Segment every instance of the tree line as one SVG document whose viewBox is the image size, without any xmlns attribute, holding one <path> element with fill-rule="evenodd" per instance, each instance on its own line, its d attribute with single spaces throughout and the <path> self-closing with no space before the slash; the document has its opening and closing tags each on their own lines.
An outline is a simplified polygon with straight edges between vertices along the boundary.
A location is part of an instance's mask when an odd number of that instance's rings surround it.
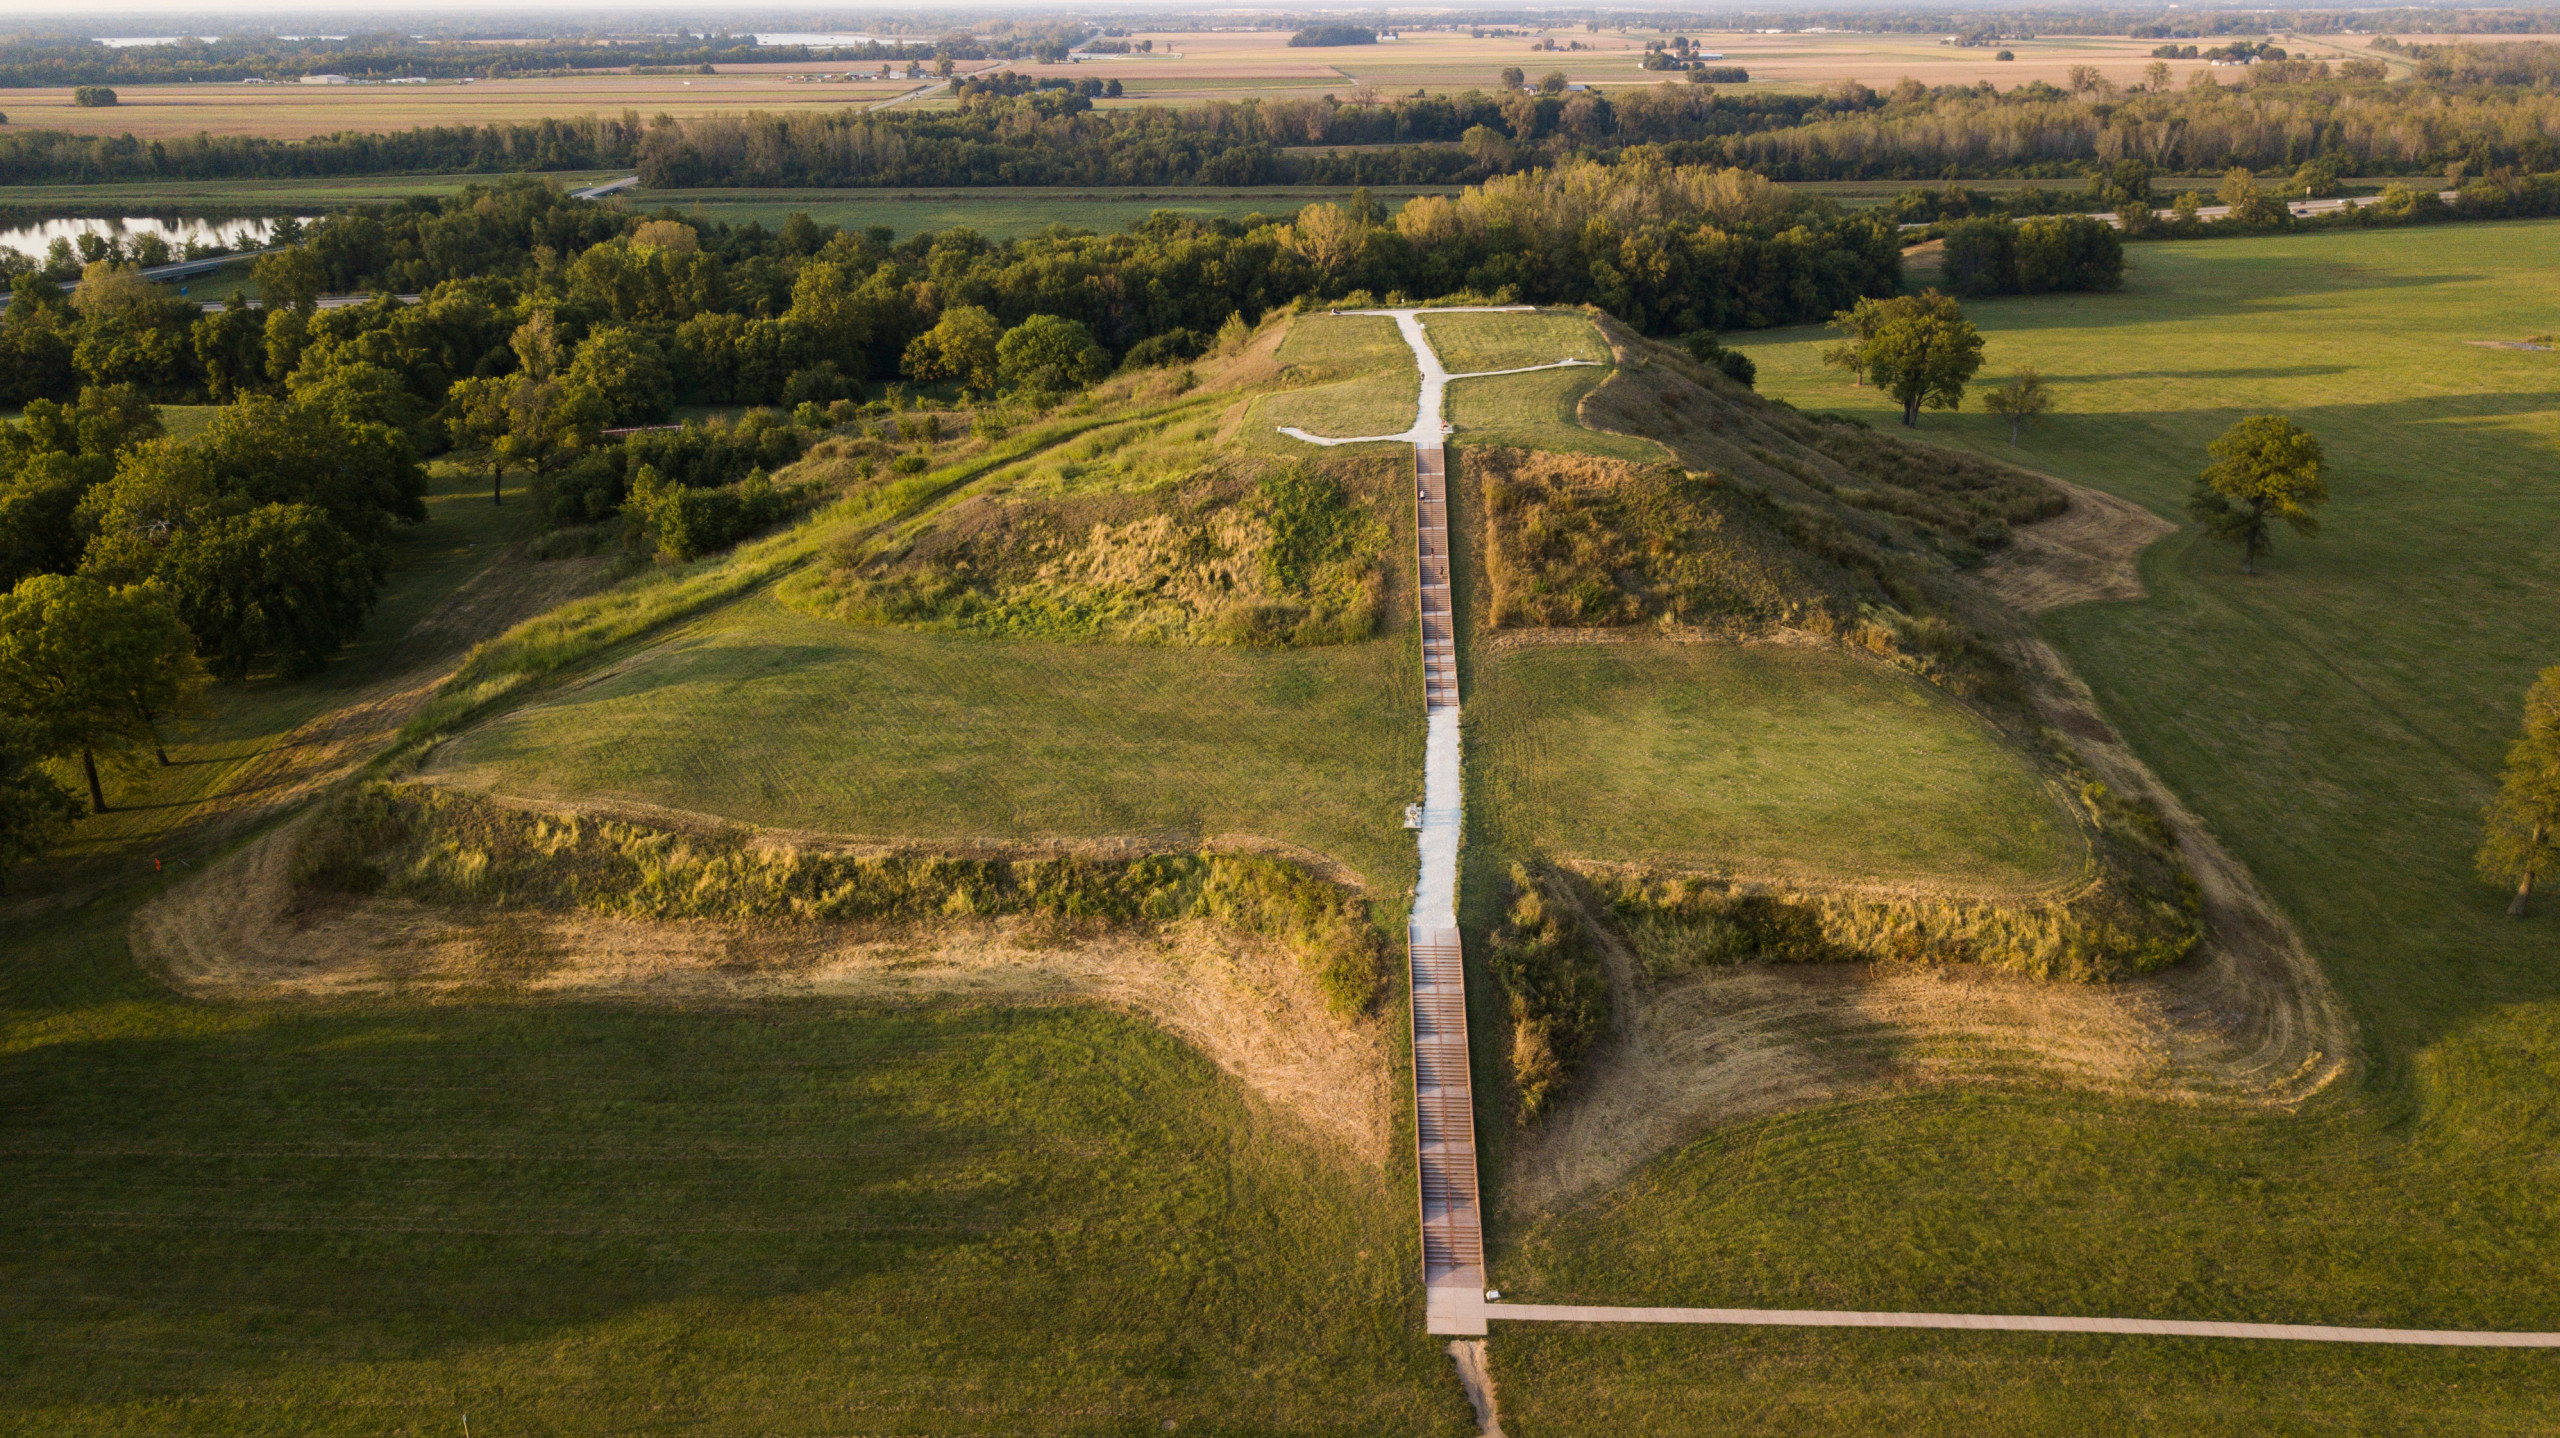
<svg viewBox="0 0 2560 1438">
<path fill-rule="evenodd" d="M 785 406 L 820 416 L 886 382 L 1058 393 L 1126 365 L 1178 364 L 1267 312 L 1312 298 L 1475 293 L 1507 301 L 1600 304 L 1657 334 L 1803 321 L 1899 286 L 1899 246 L 1892 229 L 1741 173 L 1585 163 L 1410 203 L 1392 219 L 1364 195 L 1280 219 L 1193 221 L 1162 214 L 1121 235 L 1051 232 L 998 244 L 964 229 L 897 239 L 885 228 L 850 232 L 795 216 L 776 230 L 635 217 L 528 181 L 342 214 L 314 224 L 305 242 L 256 262 L 263 303 L 204 308 L 101 259 L 68 295 L 41 274 L 21 274 L 0 327 L 0 403 L 26 406 L 26 418 L 0 432 L 0 589 L 37 575 L 81 574 L 116 587 L 157 585 L 216 678 L 313 670 L 361 626 L 379 584 L 389 528 L 423 517 L 421 459 L 456 445 L 488 456 L 495 490 L 510 470 L 535 477 L 555 518 L 575 523 L 613 516 L 628 500 L 642 465 L 676 489 L 728 488 L 798 457 L 791 424 L 744 425 L 690 441 L 608 433 L 666 422 L 676 405 Z M 154 404 L 220 403 L 210 428 L 185 440 L 161 432 Z M 320 295 L 384 291 L 369 304 L 317 310 Z"/>
<path fill-rule="evenodd" d="M 403 173 L 478 173 L 635 167 L 649 186 L 1227 185 L 1459 183 L 1653 146 L 1671 163 L 1742 167 L 1785 180 L 2084 175 L 2090 168 L 2136 158 L 2163 172 L 2288 168 L 2326 156 L 2356 173 L 2422 174 L 2459 161 L 2473 169 L 2560 170 L 2560 95 L 2547 87 L 2324 80 L 2226 87 L 2206 85 L 2121 92 L 2092 73 L 2077 92 L 2039 81 L 2014 87 L 1839 84 L 1823 95 L 1724 94 L 1707 85 L 1652 85 L 1615 91 L 1414 96 L 1390 101 L 1270 99 L 1095 111 L 1087 94 L 984 87 L 950 111 L 749 112 L 643 119 L 637 112 L 287 140 L 237 135 L 144 139 L 41 131 L 0 133 L 0 184 Z"/>
</svg>

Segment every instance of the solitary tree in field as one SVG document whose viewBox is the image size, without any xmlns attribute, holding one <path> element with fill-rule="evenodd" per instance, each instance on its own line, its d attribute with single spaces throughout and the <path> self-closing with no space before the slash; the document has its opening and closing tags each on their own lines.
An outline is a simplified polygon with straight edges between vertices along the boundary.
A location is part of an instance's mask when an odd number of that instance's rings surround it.
<svg viewBox="0 0 2560 1438">
<path fill-rule="evenodd" d="M 2480 872 L 2489 882 L 2516 885 L 2507 913 L 2523 918 L 2537 877 L 2560 866 L 2560 665 L 2544 669 L 2526 696 L 2523 733 L 2510 749 L 2500 792 L 2484 812 L 2485 837 L 2475 858 Z"/>
<path fill-rule="evenodd" d="M 2011 426 L 2013 447 L 2018 444 L 2022 422 L 2048 411 L 2053 406 L 2053 394 L 2032 366 L 2023 368 L 2005 384 L 1985 393 L 1983 400 L 1986 409 L 2007 419 Z"/>
<path fill-rule="evenodd" d="M 1964 316 L 1956 301 L 1933 290 L 1918 297 L 1900 297 L 1882 302 L 1883 317 L 1874 334 L 1862 347 L 1875 382 L 1902 405 L 1904 425 L 1915 428 L 1921 408 L 1959 408 L 1965 387 L 1982 363 L 1983 338 Z"/>
<path fill-rule="evenodd" d="M 2189 514 L 2208 530 L 2244 550 L 2244 573 L 2255 575 L 2254 559 L 2270 550 L 2272 525 L 2280 518 L 2306 537 L 2319 532 L 2313 510 L 2328 501 L 2323 452 L 2318 440 L 2281 415 L 2248 416 L 2234 425 L 2208 447 L 2215 461 L 2200 474 L 2190 497 Z"/>
</svg>

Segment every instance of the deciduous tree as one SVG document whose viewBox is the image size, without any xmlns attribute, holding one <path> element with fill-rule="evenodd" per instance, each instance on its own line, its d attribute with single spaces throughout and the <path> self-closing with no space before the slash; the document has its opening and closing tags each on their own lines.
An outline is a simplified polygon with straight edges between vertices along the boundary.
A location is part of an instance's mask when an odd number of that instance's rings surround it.
<svg viewBox="0 0 2560 1438">
<path fill-rule="evenodd" d="M 191 637 L 157 592 L 144 585 L 113 589 L 82 575 L 37 575 L 22 581 L 0 600 L 0 711 L 35 724 L 47 756 L 80 758 L 95 813 L 107 810 L 96 763 L 99 754 L 123 755 L 155 742 L 152 718 L 184 702 L 200 679 Z"/>
<path fill-rule="evenodd" d="M 1051 315 L 1034 315 L 1004 335 L 997 346 L 999 372 L 1005 380 L 1032 390 L 1068 391 L 1097 380 L 1109 371 L 1109 356 L 1079 322 Z"/>
<path fill-rule="evenodd" d="M 1902 405 L 1904 425 L 1915 428 L 1921 408 L 1959 408 L 1965 387 L 1982 363 L 1983 339 L 1953 299 L 1931 290 L 1918 297 L 1899 297 L 1882 302 L 1883 320 L 1863 347 L 1869 369 L 1879 385 Z"/>
<path fill-rule="evenodd" d="M 41 768 L 45 753 L 43 730 L 33 720 L 0 714 L 0 891 L 4 891 L 7 870 L 44 852 L 59 840 L 79 813 L 77 800 Z"/>
<path fill-rule="evenodd" d="M 2282 415 L 2249 416 L 2235 424 L 2208 447 L 2215 461 L 2200 474 L 2190 498 L 2189 514 L 2218 537 L 2244 549 L 2244 573 L 2253 574 L 2256 557 L 2270 550 L 2272 527 L 2279 518 L 2307 537 L 2318 532 L 2314 509 L 2328 501 L 2324 453 L 2317 439 Z"/>
<path fill-rule="evenodd" d="M 192 527 L 171 544 L 158 573 L 216 677 L 230 681 L 244 680 L 260 657 L 271 656 L 280 675 L 290 680 L 319 672 L 337 649 L 360 633 L 378 592 L 383 570 L 377 553 L 357 544 L 313 505 L 274 504 Z"/>
<path fill-rule="evenodd" d="M 2018 444 L 2022 422 L 2048 411 L 2053 405 L 2053 394 L 2035 369 L 2031 366 L 2023 368 L 2006 383 L 1985 393 L 1983 400 L 1986 409 L 2007 419 L 2010 423 L 2013 447 Z"/>
<path fill-rule="evenodd" d="M 946 309 L 933 327 L 911 342 L 904 353 L 902 369 L 909 377 L 927 383 L 952 379 L 971 390 L 992 391 L 998 376 L 997 344 L 1005 333 L 993 314 L 980 306 L 962 305 Z"/>
<path fill-rule="evenodd" d="M 1827 325 L 1845 336 L 1844 341 L 1824 351 L 1820 357 L 1826 366 L 1846 369 L 1852 374 L 1853 387 L 1862 386 L 1868 369 L 1866 346 L 1886 319 L 1885 299 L 1860 298 L 1851 309 L 1835 312 Z"/>
<path fill-rule="evenodd" d="M 2515 885 L 2507 913 L 2523 918 L 2538 877 L 2560 867 L 2560 665 L 2544 669 L 2525 697 L 2523 731 L 2510 749 L 2499 793 L 2484 812 L 2485 837 L 2475 857 L 2480 874 L 2492 883 Z"/>
<path fill-rule="evenodd" d="M 518 381 L 512 376 L 488 376 L 458 381 L 447 394 L 445 418 L 448 434 L 456 449 L 481 448 L 487 455 L 492 478 L 492 505 L 503 504 L 503 477 L 509 456 L 500 444 L 510 425 L 509 394 Z"/>
</svg>

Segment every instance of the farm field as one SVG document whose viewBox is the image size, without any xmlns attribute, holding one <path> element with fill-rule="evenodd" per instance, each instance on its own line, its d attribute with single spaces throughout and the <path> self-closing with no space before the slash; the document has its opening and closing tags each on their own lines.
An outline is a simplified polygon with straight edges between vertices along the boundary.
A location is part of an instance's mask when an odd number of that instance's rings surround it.
<svg viewBox="0 0 2560 1438">
<path fill-rule="evenodd" d="M 2550 329 L 2560 289 L 2541 259 L 2560 226 L 2524 223 L 2134 248 L 2124 293 L 1970 303 L 1989 340 L 1987 381 L 2029 362 L 2060 383 L 2063 406 L 2014 453 L 1988 415 L 1929 413 L 1922 435 L 2026 463 L 2176 515 L 2205 443 L 2239 414 L 2289 412 L 2328 444 L 2335 500 L 2315 541 L 2284 535 L 2262 578 L 2243 579 L 2233 554 L 2185 532 L 2156 544 L 2143 562 L 2149 600 L 2063 609 L 2042 622 L 2134 744 L 2256 873 L 2305 933 L 2361 1026 L 2363 1067 L 2297 1116 L 2187 1109 L 2035 1092 L 1917 1094 L 1734 1125 L 1661 1160 L 1608 1198 L 1500 1238 L 1495 1270 L 1520 1298 L 2147 1316 L 2551 1330 L 2560 1327 L 2560 1209 L 2548 1178 L 2560 1060 L 2560 970 L 2552 966 L 2551 912 L 2519 925 L 2469 872 L 2476 822 L 2532 672 L 2555 659 L 2545 618 L 2560 602 L 2560 495 L 2544 480 L 2560 430 L 2560 375 L 2547 356 L 2463 344 Z M 2560 1396 L 2550 1364 L 2479 1354 L 2154 1341 L 1496 1328 L 1496 1368 L 1524 1432 L 1708 1431 L 1745 1422 L 1764 1432 L 2076 1433 L 2109 1421 L 2195 1433 L 2538 1432 Z M 1824 336 L 1800 330 L 1747 338 L 1765 394 L 1886 423 L 1884 408 L 1817 364 Z"/>
<path fill-rule="evenodd" d="M 119 87 L 120 105 L 92 110 L 73 105 L 67 86 L 11 91 L 7 109 L 12 125 L 154 139 L 208 132 L 299 138 L 335 133 L 641 112 L 690 116 L 722 111 L 823 111 L 878 103 L 917 88 L 910 80 L 804 83 L 797 74 L 875 70 L 878 62 L 723 66 L 715 75 L 594 74 L 387 86 L 187 84 Z M 1665 81 L 1639 67 L 1646 43 L 1669 35 L 1647 27 L 1589 32 L 1578 25 L 1479 39 L 1453 32 L 1417 31 L 1367 47 L 1290 48 L 1283 31 L 1140 32 L 1156 52 L 1045 63 L 1031 60 L 967 62 L 961 73 L 1009 69 L 1035 78 L 1121 80 L 1125 97 L 1101 105 L 1190 104 L 1258 98 L 1308 99 L 1496 89 L 1503 69 L 1517 66 L 1536 76 L 1560 69 L 1572 83 L 1609 88 Z M 2119 85 L 2137 80 L 2155 42 L 2117 37 L 2055 37 L 2007 42 L 2017 59 L 1999 63 L 1991 49 L 1942 45 L 1934 35 L 1828 34 L 1763 35 L 1690 30 L 1681 33 L 1751 73 L 1750 90 L 1805 91 L 1852 78 L 1883 89 L 1906 75 L 1930 84 L 2065 82 L 2073 65 L 2093 65 Z M 2333 60 L 2366 53 L 2359 40 L 2291 39 L 2302 52 Z M 2176 61 L 2175 84 L 2204 62 Z M 940 97 L 917 102 L 926 109 L 953 103 Z M 1531 48 L 1551 37 L 1558 51 Z"/>
<path fill-rule="evenodd" d="M 1516 66 L 1534 77 L 1559 69 L 1574 83 L 1611 87 L 1664 82 L 1665 75 L 1640 69 L 1645 44 L 1671 32 L 1645 27 L 1588 32 L 1579 24 L 1480 39 L 1449 31 L 1410 31 L 1376 45 L 1291 49 L 1285 32 L 1134 32 L 1132 39 L 1153 40 L 1156 53 L 1055 63 L 1009 62 L 1003 67 L 1033 76 L 1121 78 L 1128 98 L 1107 104 L 1199 102 L 1260 96 L 1313 98 L 1328 92 L 1347 100 L 1363 84 L 1382 94 L 1496 89 L 1502 69 Z M 1936 35 L 1821 34 L 1765 35 L 1693 30 L 1679 32 L 1752 74 L 1750 89 L 1807 90 L 1853 78 L 1883 89 L 1906 74 L 1933 85 L 1993 80 L 2004 88 L 2038 79 L 2061 84 L 2075 64 L 2092 64 L 2120 85 L 2139 78 L 2157 41 L 2110 37 L 2060 37 L 2009 43 L 2018 59 L 1999 63 L 1991 50 L 1940 45 Z M 2171 62 L 2179 83 L 2203 61 Z M 1551 36 L 1556 52 L 1531 48 Z"/>
<path fill-rule="evenodd" d="M 84 108 L 74 105 L 67 86 L 9 91 L 7 106 L 10 126 L 162 139 L 208 132 L 296 139 L 349 131 L 389 131 L 421 126 L 474 125 L 637 112 L 689 116 L 721 111 L 826 111 L 885 100 L 919 87 L 920 82 L 810 84 L 791 82 L 784 74 L 752 69 L 708 76 L 606 74 L 432 83 L 420 86 L 187 84 L 120 86 L 115 107 Z"/>
</svg>

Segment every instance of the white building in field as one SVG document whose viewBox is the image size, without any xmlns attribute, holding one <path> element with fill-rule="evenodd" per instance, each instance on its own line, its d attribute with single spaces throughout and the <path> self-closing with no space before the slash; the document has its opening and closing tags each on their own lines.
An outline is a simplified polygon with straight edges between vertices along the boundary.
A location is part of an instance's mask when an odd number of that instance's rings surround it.
<svg viewBox="0 0 2560 1438">
<path fill-rule="evenodd" d="M 308 74 L 301 77 L 299 83 L 307 85 L 343 85 L 353 83 L 351 77 L 341 74 Z"/>
</svg>

